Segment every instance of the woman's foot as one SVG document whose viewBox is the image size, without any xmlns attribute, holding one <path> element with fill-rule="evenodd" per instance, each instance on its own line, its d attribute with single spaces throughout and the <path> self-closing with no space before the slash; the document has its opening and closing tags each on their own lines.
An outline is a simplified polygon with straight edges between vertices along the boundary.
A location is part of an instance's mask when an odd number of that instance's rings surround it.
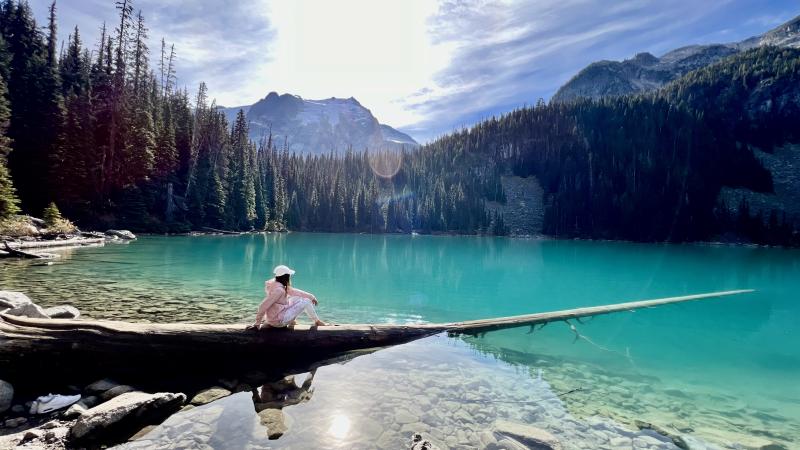
<svg viewBox="0 0 800 450">
<path fill-rule="evenodd" d="M 293 326 L 297 325 L 297 321 L 295 320 L 291 321 L 288 325 L 289 326 Z"/>
<path fill-rule="evenodd" d="M 314 324 L 316 326 L 327 326 L 328 324 L 320 320 L 316 320 Z"/>
</svg>

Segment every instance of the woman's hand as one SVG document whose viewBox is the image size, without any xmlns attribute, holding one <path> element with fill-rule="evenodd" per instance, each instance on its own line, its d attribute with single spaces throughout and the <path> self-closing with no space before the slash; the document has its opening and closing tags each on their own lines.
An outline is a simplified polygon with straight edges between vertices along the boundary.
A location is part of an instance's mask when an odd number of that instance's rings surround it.
<svg viewBox="0 0 800 450">
<path fill-rule="evenodd" d="M 312 304 L 316 306 L 317 304 L 318 306 L 318 302 L 316 298 L 312 298 L 311 300 Z"/>
</svg>

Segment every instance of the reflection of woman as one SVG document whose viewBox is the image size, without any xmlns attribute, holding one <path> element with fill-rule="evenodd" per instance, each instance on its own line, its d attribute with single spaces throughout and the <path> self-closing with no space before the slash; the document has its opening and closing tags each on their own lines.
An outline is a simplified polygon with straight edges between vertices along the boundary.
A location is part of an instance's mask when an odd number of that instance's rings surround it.
<svg viewBox="0 0 800 450">
<path fill-rule="evenodd" d="M 290 286 L 290 278 L 296 272 L 283 264 L 274 268 L 275 277 L 265 282 L 265 290 L 266 296 L 260 306 L 253 327 L 260 327 L 265 320 L 270 326 L 279 327 L 285 327 L 296 323 L 295 319 L 304 312 L 314 321 L 314 325 L 319 326 L 327 325 L 318 316 L 313 306 L 319 303 L 314 295 Z"/>
</svg>

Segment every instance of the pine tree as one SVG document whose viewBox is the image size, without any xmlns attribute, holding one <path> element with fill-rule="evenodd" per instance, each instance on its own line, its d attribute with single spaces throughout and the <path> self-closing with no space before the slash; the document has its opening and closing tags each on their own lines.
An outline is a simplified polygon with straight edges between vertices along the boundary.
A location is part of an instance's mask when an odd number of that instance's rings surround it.
<svg viewBox="0 0 800 450">
<path fill-rule="evenodd" d="M 19 212 L 19 202 L 9 173 L 7 167 L 7 157 L 10 150 L 10 140 L 6 135 L 6 131 L 8 127 L 9 113 L 6 98 L 6 90 L 5 83 L 1 75 L 0 77 L 0 219 L 6 218 Z M 3 51 L 4 43 L 0 36 L 0 55 Z"/>
<path fill-rule="evenodd" d="M 250 229 L 256 217 L 256 199 L 254 177 L 254 173 L 251 165 L 254 159 L 255 150 L 249 139 L 248 123 L 243 111 L 239 110 L 231 135 L 231 157 L 229 171 L 229 185 L 230 189 L 228 197 L 229 216 L 235 229 Z"/>
<path fill-rule="evenodd" d="M 50 164 L 52 155 L 57 151 L 58 138 L 62 125 L 63 115 L 57 69 L 48 56 L 48 47 L 36 24 L 28 4 L 8 1 L 3 6 L 5 17 L 3 31 L 10 57 L 7 84 L 11 112 L 8 135 L 13 141 L 14 151 L 9 154 L 9 169 L 25 209 L 38 214 L 49 202 L 52 192 L 49 181 L 51 172 Z M 56 28 L 53 21 L 51 28 Z"/>
<path fill-rule="evenodd" d="M 59 226 L 59 221 L 63 220 L 62 216 L 58 208 L 54 202 L 52 202 L 43 210 L 43 219 L 47 228 L 52 228 Z"/>
</svg>

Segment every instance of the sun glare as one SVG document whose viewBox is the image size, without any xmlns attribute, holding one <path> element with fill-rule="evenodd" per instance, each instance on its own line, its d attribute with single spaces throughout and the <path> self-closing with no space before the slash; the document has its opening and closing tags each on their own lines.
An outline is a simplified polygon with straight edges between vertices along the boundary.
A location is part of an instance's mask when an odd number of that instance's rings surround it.
<svg viewBox="0 0 800 450">
<path fill-rule="evenodd" d="M 337 439 L 344 439 L 347 435 L 351 427 L 351 422 L 348 416 L 341 414 L 335 414 L 332 419 L 331 425 L 329 429 L 329 434 Z"/>
</svg>

